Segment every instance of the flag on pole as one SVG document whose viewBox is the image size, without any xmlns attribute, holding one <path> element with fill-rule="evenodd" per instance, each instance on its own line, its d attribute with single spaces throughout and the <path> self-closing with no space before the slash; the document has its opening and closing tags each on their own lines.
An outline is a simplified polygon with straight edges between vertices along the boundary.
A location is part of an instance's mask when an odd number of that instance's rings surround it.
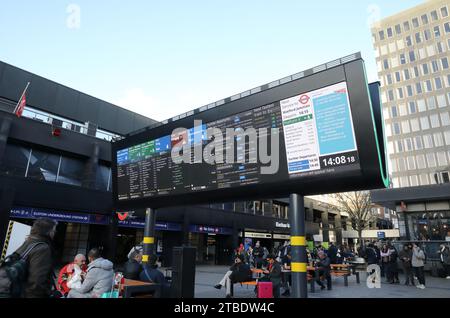
<svg viewBox="0 0 450 318">
<path fill-rule="evenodd" d="M 30 84 L 30 82 L 28 82 L 26 87 L 23 92 L 20 99 L 19 100 L 14 111 L 14 113 L 18 116 L 16 117 L 21 117 L 24 109 L 26 105 L 26 92 Z"/>
</svg>

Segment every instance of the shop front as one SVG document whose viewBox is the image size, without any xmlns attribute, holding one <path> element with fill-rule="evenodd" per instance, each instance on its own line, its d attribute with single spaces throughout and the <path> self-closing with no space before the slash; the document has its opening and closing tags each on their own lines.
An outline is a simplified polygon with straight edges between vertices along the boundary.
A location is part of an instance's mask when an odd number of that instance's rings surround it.
<svg viewBox="0 0 450 318">
<path fill-rule="evenodd" d="M 190 245 L 197 248 L 196 260 L 198 264 L 219 265 L 229 265 L 231 261 L 233 251 L 232 240 L 232 228 L 203 225 L 189 225 L 189 239 Z"/>
</svg>

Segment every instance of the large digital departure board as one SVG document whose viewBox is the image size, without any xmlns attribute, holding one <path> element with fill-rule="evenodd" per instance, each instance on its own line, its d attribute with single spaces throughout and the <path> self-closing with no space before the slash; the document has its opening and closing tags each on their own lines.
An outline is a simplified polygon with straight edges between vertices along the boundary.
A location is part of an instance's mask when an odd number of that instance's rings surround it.
<svg viewBox="0 0 450 318">
<path fill-rule="evenodd" d="M 353 185 L 345 185 L 343 189 L 362 187 L 364 176 L 373 178 L 367 165 L 361 164 L 361 151 L 367 152 L 368 148 L 377 146 L 373 116 L 369 127 L 361 127 L 360 122 L 367 122 L 367 115 L 371 116 L 371 103 L 366 83 L 352 82 L 351 72 L 363 72 L 363 68 L 350 68 L 345 72 L 339 73 L 339 66 L 321 73 L 327 73 L 331 76 L 321 83 L 312 75 L 302 80 L 281 94 L 274 89 L 270 98 L 256 98 L 252 95 L 227 108 L 227 104 L 205 112 L 146 131 L 113 144 L 113 157 L 116 164 L 113 168 L 114 194 L 119 206 L 130 206 L 130 201 L 154 206 L 189 202 L 205 202 L 231 198 L 235 199 L 247 197 L 287 194 L 288 190 L 312 187 L 302 192 L 323 192 L 331 188 L 329 182 L 338 177 L 354 181 Z M 362 136 L 362 130 L 369 131 L 368 136 L 375 139 L 368 142 L 358 141 L 358 136 Z M 376 186 L 383 185 L 382 165 L 375 159 L 380 176 Z M 318 181 L 323 182 L 322 191 L 318 185 Z M 214 160 L 206 158 L 209 153 Z M 314 80 L 313 84 L 304 82 Z M 371 151 L 376 154 L 376 148 Z"/>
</svg>

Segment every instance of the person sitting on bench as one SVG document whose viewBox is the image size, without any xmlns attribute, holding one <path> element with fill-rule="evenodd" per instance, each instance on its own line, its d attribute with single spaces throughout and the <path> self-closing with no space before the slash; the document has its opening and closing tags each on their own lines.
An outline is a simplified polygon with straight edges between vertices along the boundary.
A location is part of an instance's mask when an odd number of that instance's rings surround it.
<svg viewBox="0 0 450 318">
<path fill-rule="evenodd" d="M 244 282 L 252 280 L 252 273 L 249 265 L 244 262 L 244 256 L 240 254 L 236 256 L 234 264 L 230 268 L 224 276 L 222 280 L 218 284 L 214 286 L 217 289 L 221 289 L 224 285 L 226 288 L 226 297 L 229 298 L 231 297 L 231 285 L 240 282 Z"/>
<path fill-rule="evenodd" d="M 316 265 L 318 270 L 319 270 L 319 274 L 317 279 L 316 282 L 320 285 L 322 290 L 326 288 L 325 287 L 323 283 L 320 279 L 321 276 L 324 276 L 327 281 L 327 286 L 328 290 L 331 290 L 331 284 L 330 267 L 330 263 L 331 265 L 330 259 L 325 252 L 319 250 L 318 254 L 319 260 Z"/>
</svg>

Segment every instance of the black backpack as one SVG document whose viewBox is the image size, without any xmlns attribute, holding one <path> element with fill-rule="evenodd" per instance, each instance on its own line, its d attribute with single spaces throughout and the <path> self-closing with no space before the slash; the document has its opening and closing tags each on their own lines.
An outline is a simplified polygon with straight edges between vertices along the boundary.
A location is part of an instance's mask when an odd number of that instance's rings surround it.
<svg viewBox="0 0 450 318">
<path fill-rule="evenodd" d="M 0 298 L 17 298 L 21 297 L 22 293 L 23 286 L 26 280 L 27 276 L 27 257 L 32 250 L 37 246 L 41 244 L 46 244 L 43 242 L 35 242 L 37 243 L 30 244 L 22 254 L 22 255 L 16 252 L 6 257 L 6 258 L 0 265 Z"/>
</svg>

